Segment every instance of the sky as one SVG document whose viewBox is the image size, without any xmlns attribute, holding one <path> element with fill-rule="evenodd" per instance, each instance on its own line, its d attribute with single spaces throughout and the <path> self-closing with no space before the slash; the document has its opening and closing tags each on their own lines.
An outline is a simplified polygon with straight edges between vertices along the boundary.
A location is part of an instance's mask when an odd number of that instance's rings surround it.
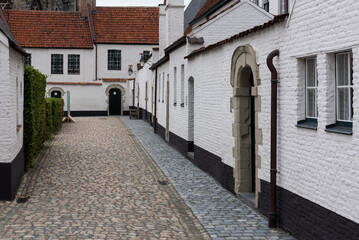
<svg viewBox="0 0 359 240">
<path fill-rule="evenodd" d="M 96 3 L 97 6 L 158 6 L 158 4 L 165 2 L 162 0 L 97 0 Z M 187 6 L 190 2 L 192 0 L 184 0 L 185 5 Z"/>
</svg>

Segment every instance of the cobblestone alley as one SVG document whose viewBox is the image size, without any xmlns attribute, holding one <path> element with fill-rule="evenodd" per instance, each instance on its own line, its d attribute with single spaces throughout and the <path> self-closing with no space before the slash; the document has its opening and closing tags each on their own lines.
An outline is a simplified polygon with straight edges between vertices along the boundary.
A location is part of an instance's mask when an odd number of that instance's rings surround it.
<svg viewBox="0 0 359 240">
<path fill-rule="evenodd" d="M 267 220 L 220 186 L 206 174 L 198 169 L 154 134 L 151 127 L 143 121 L 112 117 L 77 118 L 75 124 L 65 124 L 59 134 L 51 141 L 41 157 L 36 168 L 26 174 L 18 195 L 22 198 L 29 197 L 25 203 L 9 202 L 0 202 L 0 239 L 177 239 L 293 239 L 287 234 L 278 230 L 270 230 L 267 226 Z"/>
</svg>

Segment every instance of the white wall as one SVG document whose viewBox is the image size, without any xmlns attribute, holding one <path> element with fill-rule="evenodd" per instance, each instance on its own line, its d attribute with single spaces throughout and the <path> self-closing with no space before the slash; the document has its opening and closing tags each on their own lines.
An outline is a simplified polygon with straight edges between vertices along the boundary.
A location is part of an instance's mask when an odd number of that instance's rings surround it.
<svg viewBox="0 0 359 240">
<path fill-rule="evenodd" d="M 289 23 L 281 23 L 195 57 L 189 61 L 188 67 L 195 80 L 195 142 L 208 151 L 220 156 L 225 163 L 233 167 L 232 148 L 234 144 L 231 129 L 234 115 L 229 111 L 232 89 L 230 82 L 231 58 L 236 48 L 249 43 L 256 51 L 260 72 L 261 84 L 258 89 L 261 100 L 261 112 L 259 116 L 259 126 L 263 131 L 263 145 L 259 148 L 262 164 L 258 175 L 261 179 L 269 181 L 270 137 L 270 73 L 266 65 L 267 55 L 274 49 L 280 49 L 280 57 L 273 62 L 278 70 L 280 82 L 278 92 L 278 181 L 280 186 L 330 210 L 359 223 L 359 190 L 357 186 L 359 179 L 358 145 L 359 141 L 358 133 L 359 116 L 354 115 L 352 136 L 329 133 L 325 131 L 325 126 L 334 120 L 334 69 L 332 65 L 334 53 L 346 50 L 352 50 L 354 60 L 354 108 L 356 113 L 359 108 L 359 96 L 355 93 L 359 91 L 359 41 L 357 37 L 358 31 L 356 24 L 358 20 L 359 2 L 352 0 L 338 2 L 333 0 L 321 3 L 307 0 L 297 2 Z M 316 56 L 318 66 L 318 101 L 319 107 L 318 130 L 303 129 L 295 127 L 297 121 L 303 118 L 301 111 L 304 96 L 298 93 L 303 86 L 302 74 L 298 73 L 298 64 L 302 57 Z M 334 13 L 329 17 L 328 12 Z M 218 139 L 215 143 L 212 138 Z"/>
<path fill-rule="evenodd" d="M 48 76 L 47 81 L 50 82 L 90 82 L 95 80 L 95 50 L 91 49 L 52 49 L 30 48 L 25 48 L 26 51 L 31 54 L 31 65 L 36 69 Z M 63 74 L 51 74 L 51 54 L 63 54 Z M 80 74 L 68 74 L 68 54 L 76 54 L 80 55 Z"/>
<path fill-rule="evenodd" d="M 23 144 L 23 90 L 24 84 L 23 77 L 24 73 L 23 56 L 11 48 L 10 49 L 8 40 L 4 34 L 0 32 L 0 88 L 1 90 L 0 101 L 0 162 L 10 162 L 14 159 L 21 149 Z"/>
<path fill-rule="evenodd" d="M 105 78 L 135 78 L 134 74 L 130 76 L 128 73 L 128 65 L 132 65 L 135 72 L 137 68 L 137 64 L 139 61 L 141 56 L 139 55 L 144 51 L 148 51 L 153 52 L 152 48 L 158 45 L 131 45 L 109 44 L 98 44 L 98 79 Z M 110 49 L 117 50 L 121 50 L 121 60 L 122 58 L 121 66 L 121 70 L 108 70 L 108 50 L 112 50 Z"/>
<path fill-rule="evenodd" d="M 221 14 L 205 23 L 206 20 L 202 20 L 194 25 L 192 32 L 188 35 L 191 37 L 204 37 L 204 42 L 203 46 L 207 46 L 215 43 L 258 25 L 260 25 L 270 20 L 274 17 L 265 11 L 254 4 L 250 2 L 240 2 L 230 9 Z M 226 9 L 227 6 L 217 11 L 217 14 Z"/>
</svg>

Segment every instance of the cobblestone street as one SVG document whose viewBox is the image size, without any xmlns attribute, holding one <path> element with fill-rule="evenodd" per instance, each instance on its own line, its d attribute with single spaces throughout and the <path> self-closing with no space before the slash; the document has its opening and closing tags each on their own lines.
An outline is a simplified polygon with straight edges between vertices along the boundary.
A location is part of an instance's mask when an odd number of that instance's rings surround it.
<svg viewBox="0 0 359 240">
<path fill-rule="evenodd" d="M 76 124 L 64 124 L 62 130 L 48 145 L 35 170 L 26 174 L 25 179 L 18 193 L 22 197 L 29 197 L 26 203 L 8 202 L 0 202 L 0 239 L 184 239 L 294 239 L 281 230 L 269 230 L 266 219 L 223 188 L 215 181 L 174 150 L 158 136 L 153 134 L 153 130 L 145 121 L 113 117 L 76 118 Z"/>
</svg>

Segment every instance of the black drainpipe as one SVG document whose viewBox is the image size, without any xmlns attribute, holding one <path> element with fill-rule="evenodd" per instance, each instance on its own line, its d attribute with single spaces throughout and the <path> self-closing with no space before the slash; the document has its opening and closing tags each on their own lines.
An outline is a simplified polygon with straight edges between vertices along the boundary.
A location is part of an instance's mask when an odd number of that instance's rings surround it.
<svg viewBox="0 0 359 240">
<path fill-rule="evenodd" d="M 277 75 L 277 71 L 273 64 L 273 59 L 275 56 L 279 56 L 279 50 L 274 50 L 268 55 L 267 60 L 267 65 L 271 73 L 271 152 L 270 175 L 270 202 L 269 225 L 270 228 L 277 228 L 276 201 L 276 185 L 277 163 L 277 86 L 278 80 Z"/>
<path fill-rule="evenodd" d="M 156 66 L 155 75 L 155 98 L 154 105 L 155 103 L 154 110 L 154 120 L 153 124 L 154 128 L 154 133 L 157 133 L 157 68 Z"/>
</svg>

